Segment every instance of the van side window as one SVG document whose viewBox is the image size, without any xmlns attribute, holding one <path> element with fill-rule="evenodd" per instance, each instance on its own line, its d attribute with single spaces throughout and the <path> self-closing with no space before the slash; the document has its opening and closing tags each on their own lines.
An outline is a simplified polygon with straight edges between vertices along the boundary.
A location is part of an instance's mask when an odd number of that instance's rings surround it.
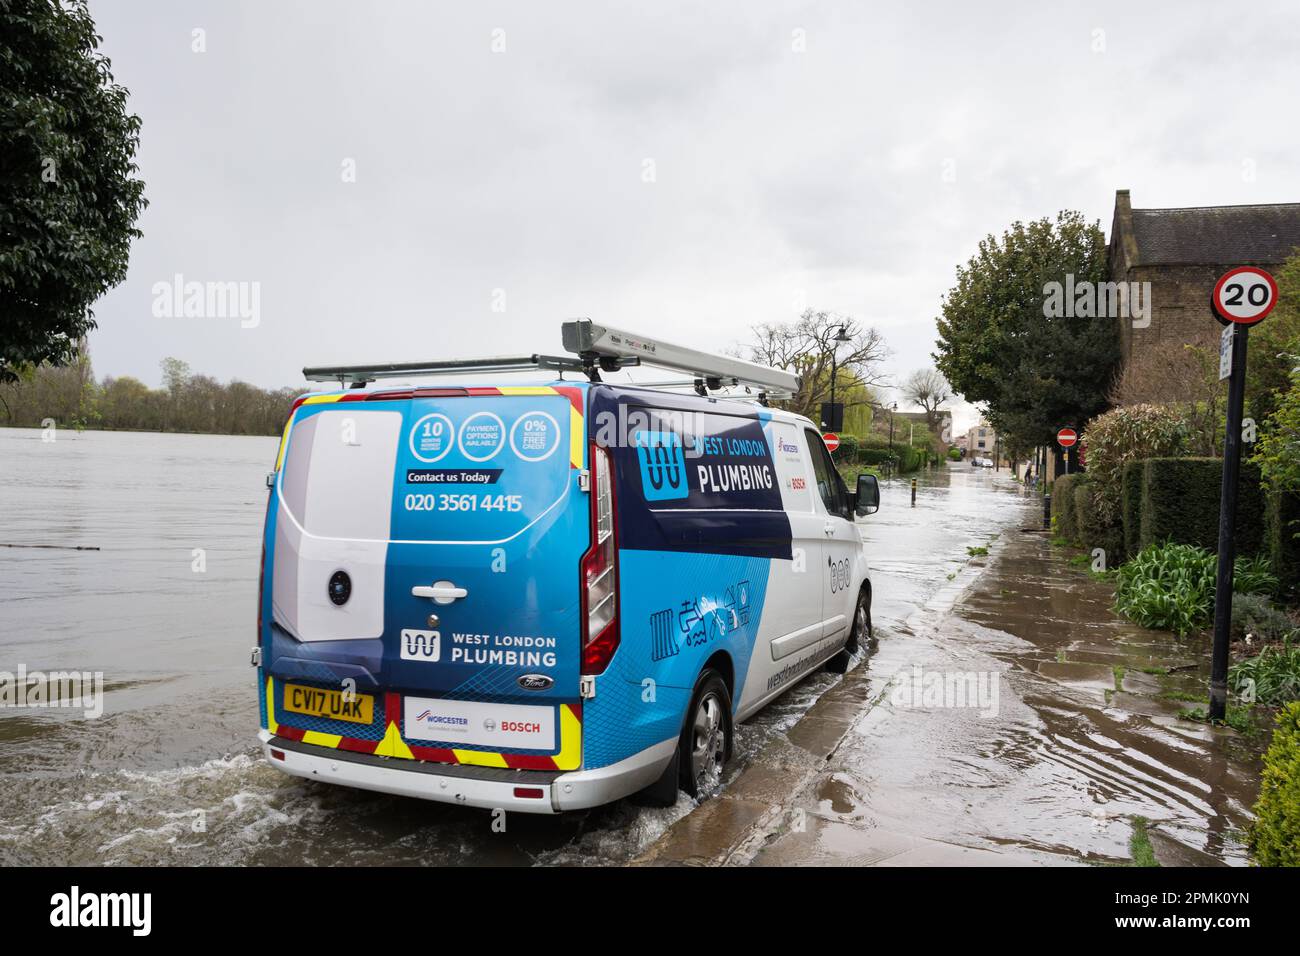
<svg viewBox="0 0 1300 956">
<path fill-rule="evenodd" d="M 812 459 L 818 490 L 829 513 L 849 518 L 848 492 L 836 469 L 820 435 L 811 429 L 805 429 L 806 437 Z"/>
</svg>

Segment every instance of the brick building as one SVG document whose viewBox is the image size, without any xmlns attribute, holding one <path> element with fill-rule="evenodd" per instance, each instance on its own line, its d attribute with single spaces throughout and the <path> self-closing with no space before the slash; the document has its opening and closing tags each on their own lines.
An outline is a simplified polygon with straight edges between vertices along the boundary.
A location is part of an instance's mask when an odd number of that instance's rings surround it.
<svg viewBox="0 0 1300 956">
<path fill-rule="evenodd" d="M 1124 364 L 1142 363 L 1142 345 L 1153 343 L 1197 344 L 1217 353 L 1220 327 L 1210 312 L 1209 297 L 1217 277 L 1235 265 L 1255 265 L 1272 270 L 1300 249 L 1300 203 L 1159 209 L 1132 209 L 1129 190 L 1117 190 L 1108 253 L 1109 280 L 1116 283 L 1150 283 L 1150 321 L 1121 318 L 1121 345 Z"/>
</svg>

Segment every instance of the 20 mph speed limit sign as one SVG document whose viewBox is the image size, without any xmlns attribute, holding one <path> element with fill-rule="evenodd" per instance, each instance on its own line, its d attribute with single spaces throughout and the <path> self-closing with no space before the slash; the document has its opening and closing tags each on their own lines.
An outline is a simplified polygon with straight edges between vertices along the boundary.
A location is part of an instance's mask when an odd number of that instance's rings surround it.
<svg viewBox="0 0 1300 956">
<path fill-rule="evenodd" d="M 1212 292 L 1211 300 L 1214 311 L 1222 320 L 1240 325 L 1250 325 L 1259 322 L 1274 308 L 1278 295 L 1276 282 L 1268 272 L 1251 266 L 1232 269 L 1219 278 Z"/>
</svg>

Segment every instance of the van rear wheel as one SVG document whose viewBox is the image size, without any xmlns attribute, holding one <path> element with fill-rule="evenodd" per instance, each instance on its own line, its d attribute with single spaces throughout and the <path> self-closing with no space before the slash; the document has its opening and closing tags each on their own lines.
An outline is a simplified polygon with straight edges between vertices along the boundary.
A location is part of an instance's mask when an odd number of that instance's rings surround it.
<svg viewBox="0 0 1300 956">
<path fill-rule="evenodd" d="M 699 799 L 710 795 L 720 785 L 724 768 L 732 753 L 732 737 L 733 733 L 730 696 L 725 683 L 717 672 L 710 669 L 703 672 L 696 684 L 679 744 L 681 779 L 681 789 L 691 797 Z"/>
<path fill-rule="evenodd" d="M 864 646 L 870 644 L 872 631 L 870 612 L 870 592 L 863 588 L 859 593 L 850 627 L 848 638 L 843 648 L 828 660 L 825 665 L 826 670 L 835 674 L 845 674 L 851 665 L 853 656 Z"/>
</svg>

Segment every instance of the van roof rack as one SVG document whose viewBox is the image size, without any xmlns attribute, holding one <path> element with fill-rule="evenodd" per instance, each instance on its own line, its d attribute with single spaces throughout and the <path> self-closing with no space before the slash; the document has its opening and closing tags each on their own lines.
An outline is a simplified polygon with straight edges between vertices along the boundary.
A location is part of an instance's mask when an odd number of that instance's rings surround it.
<svg viewBox="0 0 1300 956">
<path fill-rule="evenodd" d="M 307 381 L 339 381 L 340 385 L 360 387 L 379 378 L 473 372 L 513 372 L 542 370 L 581 372 L 594 382 L 602 381 L 600 373 L 647 364 L 690 374 L 691 380 L 680 384 L 693 386 L 699 395 L 725 387 L 743 386 L 757 391 L 759 401 L 790 398 L 799 389 L 800 379 L 795 374 L 729 356 L 713 354 L 596 324 L 585 318 L 562 323 L 562 344 L 574 357 L 536 354 L 473 359 L 303 368 Z"/>
</svg>

